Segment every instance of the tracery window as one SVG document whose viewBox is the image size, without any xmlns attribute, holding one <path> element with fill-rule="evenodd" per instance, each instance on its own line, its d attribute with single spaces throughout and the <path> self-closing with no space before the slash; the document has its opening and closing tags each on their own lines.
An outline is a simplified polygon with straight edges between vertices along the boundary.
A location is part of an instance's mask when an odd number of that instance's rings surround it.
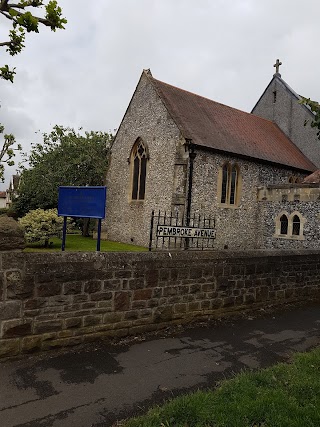
<svg viewBox="0 0 320 427">
<path fill-rule="evenodd" d="M 232 165 L 230 163 L 226 163 L 222 166 L 221 175 L 220 200 L 220 204 L 236 205 L 238 200 L 239 184 L 239 168 L 236 164 Z"/>
<path fill-rule="evenodd" d="M 146 146 L 144 145 L 143 141 L 139 138 L 134 145 L 132 149 L 131 155 L 132 171 L 132 185 L 131 200 L 144 200 L 145 196 L 146 177 L 147 169 L 147 159 L 148 159 Z"/>
</svg>

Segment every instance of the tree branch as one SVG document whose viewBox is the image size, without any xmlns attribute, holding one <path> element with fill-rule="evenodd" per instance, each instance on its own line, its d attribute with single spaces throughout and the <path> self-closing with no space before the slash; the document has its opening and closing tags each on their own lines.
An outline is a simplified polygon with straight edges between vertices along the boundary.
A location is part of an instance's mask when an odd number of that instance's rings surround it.
<svg viewBox="0 0 320 427">
<path fill-rule="evenodd" d="M 33 15 L 33 19 L 34 17 L 37 21 L 46 26 L 50 26 L 50 28 L 53 24 L 53 22 L 52 22 L 47 19 L 43 18 Z M 4 12 L 0 10 L 0 13 L 7 17 L 7 18 L 12 20 L 18 24 L 19 26 L 19 22 L 13 17 L 11 15 Z M 16 11 L 16 12 L 19 17 L 23 15 L 23 13 L 19 11 Z M 10 7 L 12 7 L 11 5 Z"/>
<path fill-rule="evenodd" d="M 53 31 L 60 29 L 64 29 L 64 25 L 68 22 L 62 15 L 62 10 L 56 1 L 32 0 L 4 0 L 0 0 L 0 14 L 12 22 L 12 27 L 9 33 L 9 40 L 0 42 L 0 47 L 6 47 L 6 50 L 10 56 L 13 56 L 19 54 L 25 46 L 25 34 L 31 32 L 38 33 L 41 26 L 47 26 Z M 13 82 L 15 71 L 11 71 L 7 65 L 0 67 L 0 79 L 8 80 Z M 44 17 L 36 16 L 31 12 L 29 11 L 33 9 L 39 9 L 44 12 Z"/>
<path fill-rule="evenodd" d="M 9 42 L 2 42 L 0 43 L 0 47 L 3 46 L 10 46 L 12 42 L 8 41 Z"/>
<path fill-rule="evenodd" d="M 43 4 L 42 2 L 38 2 L 34 0 L 30 0 L 23 5 L 19 4 L 8 4 L 9 2 L 9 0 L 1 0 L 0 6 L 0 10 L 3 11 L 9 11 L 10 8 L 15 9 L 25 9 L 28 7 L 38 7 L 42 5 Z"/>
<path fill-rule="evenodd" d="M 25 9 L 26 7 L 26 5 L 12 4 L 11 4 L 7 6 L 8 10 L 9 8 L 16 9 Z"/>
<path fill-rule="evenodd" d="M 6 17 L 6 18 L 11 20 L 15 22 L 17 24 L 18 24 L 17 20 L 8 13 L 5 12 L 7 11 L 2 11 L 0 8 L 0 13 Z"/>
<path fill-rule="evenodd" d="M 3 10 L 7 11 L 9 10 L 8 3 L 9 0 L 1 0 L 0 6 L 0 10 L 3 11 Z"/>
</svg>

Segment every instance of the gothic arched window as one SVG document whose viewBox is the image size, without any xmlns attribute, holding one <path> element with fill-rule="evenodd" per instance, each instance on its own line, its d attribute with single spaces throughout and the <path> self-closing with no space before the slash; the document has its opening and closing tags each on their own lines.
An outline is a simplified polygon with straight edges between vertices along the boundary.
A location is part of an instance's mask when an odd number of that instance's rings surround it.
<svg viewBox="0 0 320 427">
<path fill-rule="evenodd" d="M 139 138 L 134 145 L 132 149 L 131 155 L 132 171 L 132 191 L 131 196 L 132 200 L 144 200 L 145 196 L 146 175 L 147 165 L 147 150 L 142 140 Z"/>
<path fill-rule="evenodd" d="M 287 215 L 283 214 L 280 218 L 280 234 L 283 235 L 287 235 L 288 231 L 288 219 Z"/>
<path fill-rule="evenodd" d="M 287 212 L 280 212 L 278 216 L 275 219 L 275 233 L 274 237 L 279 237 L 287 239 L 300 240 L 305 240 L 303 233 L 306 220 L 299 212 L 295 211 L 289 215 Z"/>
<path fill-rule="evenodd" d="M 238 167 L 235 165 L 233 165 L 231 171 L 230 193 L 229 202 L 230 204 L 234 205 L 236 201 L 237 192 L 238 176 Z"/>
<path fill-rule="evenodd" d="M 230 176 L 229 169 L 229 165 L 227 162 L 222 168 L 222 178 L 221 197 L 221 203 L 227 203 L 227 195 L 229 184 L 229 174 Z"/>
<path fill-rule="evenodd" d="M 239 168 L 237 164 L 231 165 L 230 163 L 226 163 L 222 166 L 221 173 L 220 201 L 221 204 L 231 205 L 235 205 L 238 203 L 239 181 Z"/>
<path fill-rule="evenodd" d="M 300 219 L 298 215 L 294 215 L 293 217 L 292 224 L 292 235 L 300 236 Z"/>
</svg>

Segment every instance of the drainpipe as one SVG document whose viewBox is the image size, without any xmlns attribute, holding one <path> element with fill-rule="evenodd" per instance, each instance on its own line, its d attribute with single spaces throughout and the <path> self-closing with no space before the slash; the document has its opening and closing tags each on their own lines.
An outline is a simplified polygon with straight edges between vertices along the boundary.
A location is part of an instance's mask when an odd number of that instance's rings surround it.
<svg viewBox="0 0 320 427">
<path fill-rule="evenodd" d="M 196 155 L 194 151 L 195 147 L 193 144 L 191 139 L 186 139 L 187 149 L 188 147 L 189 153 L 189 166 L 188 187 L 187 205 L 186 214 L 186 225 L 189 226 L 190 224 L 190 215 L 191 211 L 192 195 L 193 175 L 194 162 Z"/>
</svg>

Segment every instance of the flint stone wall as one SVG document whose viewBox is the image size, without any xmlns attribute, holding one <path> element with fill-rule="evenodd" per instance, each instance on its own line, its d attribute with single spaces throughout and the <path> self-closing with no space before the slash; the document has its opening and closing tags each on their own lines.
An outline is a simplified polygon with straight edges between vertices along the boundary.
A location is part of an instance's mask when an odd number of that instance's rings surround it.
<svg viewBox="0 0 320 427">
<path fill-rule="evenodd" d="M 214 242 L 214 249 L 219 250 L 226 248 L 237 251 L 265 247 L 264 240 L 264 222 L 261 218 L 260 209 L 257 199 L 257 187 L 261 185 L 283 184 L 288 183 L 290 176 L 303 177 L 302 173 L 297 172 L 293 169 L 268 165 L 231 156 L 226 154 L 222 155 L 201 150 L 196 150 L 197 155 L 194 162 L 194 170 L 192 196 L 192 214 L 205 214 L 206 218 L 210 216 L 216 220 L 216 238 Z M 238 165 L 241 177 L 241 186 L 239 185 L 240 200 L 238 205 L 234 206 L 219 204 L 221 196 L 218 180 L 219 172 L 225 162 Z"/>
<path fill-rule="evenodd" d="M 261 306 L 279 304 L 288 301 L 299 301 L 309 299 L 318 299 L 320 295 L 320 251 L 266 251 L 226 252 L 187 252 L 165 253 L 55 253 L 48 254 L 7 252 L 0 253 L 0 353 L 2 357 L 78 344 L 105 336 L 110 337 L 120 337 L 163 328 L 171 324 L 185 323 L 195 319 L 223 316 L 238 310 L 245 310 Z"/>
<path fill-rule="evenodd" d="M 108 190 L 106 210 L 106 218 L 102 223 L 102 238 L 144 246 L 148 246 L 149 240 L 151 213 L 153 209 L 170 212 L 172 204 L 173 194 L 176 179 L 175 174 L 176 152 L 180 150 L 184 141 L 177 126 L 169 116 L 167 110 L 147 76 L 143 73 L 129 106 L 118 130 L 112 149 L 110 164 L 107 176 L 107 184 Z M 140 137 L 148 150 L 149 156 L 147 167 L 145 197 L 144 201 L 131 200 L 131 193 L 132 165 L 130 161 L 131 152 L 134 144 Z"/>
<path fill-rule="evenodd" d="M 271 249 L 315 249 L 319 248 L 320 234 L 320 217 L 319 213 L 320 209 L 320 191 L 319 184 L 292 184 L 278 185 L 266 187 L 258 189 L 258 198 L 259 202 L 258 211 L 258 216 L 261 220 L 261 226 L 259 234 L 261 241 L 260 248 Z M 295 213 L 299 213 L 304 221 L 303 228 L 303 236 L 282 236 L 276 234 L 276 220 L 282 212 L 288 215 Z"/>
<path fill-rule="evenodd" d="M 315 249 L 319 248 L 320 234 L 320 229 L 319 225 L 320 221 L 319 214 L 320 201 L 310 202 L 306 202 L 302 201 L 298 202 L 287 202 L 264 202 L 260 204 L 260 209 L 262 221 L 262 230 L 263 242 L 261 246 L 267 249 L 296 249 L 300 248 Z M 305 222 L 303 226 L 303 238 L 292 238 L 275 235 L 275 231 L 276 227 L 275 222 L 276 217 L 282 212 L 285 212 L 289 215 L 297 211 L 301 215 Z"/>
<path fill-rule="evenodd" d="M 251 112 L 258 116 L 275 122 L 280 128 L 303 153 L 320 169 L 320 158 L 319 141 L 316 134 L 316 128 L 312 128 L 309 123 L 304 126 L 306 120 L 310 122 L 314 117 L 310 110 L 303 105 L 299 104 L 299 97 L 291 90 L 289 90 L 282 80 L 276 77 L 271 82 Z M 276 92 L 276 102 L 274 102 L 274 92 Z"/>
</svg>

